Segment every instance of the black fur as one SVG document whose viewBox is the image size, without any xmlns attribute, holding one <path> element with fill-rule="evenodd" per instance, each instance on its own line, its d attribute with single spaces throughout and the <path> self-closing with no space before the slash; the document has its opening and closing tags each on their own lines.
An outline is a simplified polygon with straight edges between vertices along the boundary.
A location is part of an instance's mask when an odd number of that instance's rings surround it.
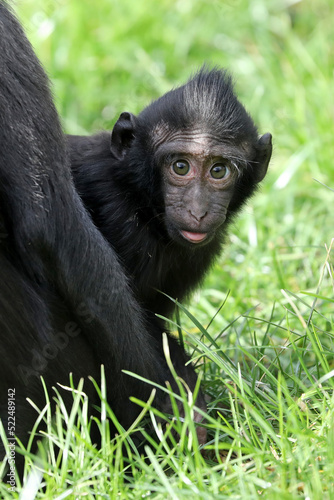
<svg viewBox="0 0 334 500">
<path fill-rule="evenodd" d="M 0 305 L 0 418 L 8 431 L 8 389 L 15 389 L 16 411 L 15 433 L 25 442 L 37 414 L 25 400 L 28 396 L 41 408 L 45 403 L 40 374 L 44 377 L 49 388 L 58 383 L 69 384 L 69 372 L 74 372 L 74 380 L 90 375 L 98 380 L 101 362 L 105 365 L 110 403 L 123 425 L 128 426 L 139 410 L 128 401 L 131 394 L 146 400 L 151 392 L 151 387 L 123 374 L 122 370 L 127 369 L 162 384 L 171 378 L 160 350 L 152 339 L 155 323 L 150 324 L 150 336 L 146 331 L 144 314 L 135 299 L 117 255 L 93 224 L 73 185 L 63 135 L 49 89 L 49 82 L 19 24 L 5 2 L 0 0 L 0 270 L 1 280 Z M 89 383 L 84 388 L 94 399 Z"/>
</svg>

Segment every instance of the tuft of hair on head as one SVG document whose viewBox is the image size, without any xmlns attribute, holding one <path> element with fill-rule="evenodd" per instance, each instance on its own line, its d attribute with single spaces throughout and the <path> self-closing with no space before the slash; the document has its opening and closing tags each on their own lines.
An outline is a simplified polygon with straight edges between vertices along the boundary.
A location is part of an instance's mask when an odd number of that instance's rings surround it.
<svg viewBox="0 0 334 500">
<path fill-rule="evenodd" d="M 139 114 L 139 119 L 145 130 L 149 132 L 145 125 L 151 130 L 198 130 L 225 141 L 243 140 L 244 137 L 256 141 L 258 134 L 255 124 L 235 95 L 232 77 L 227 70 L 215 67 L 211 69 L 204 65 L 200 70 L 191 77 L 186 84 L 175 88 L 153 102 Z"/>
<path fill-rule="evenodd" d="M 211 70 L 204 66 L 201 70 L 196 73 L 182 88 L 183 92 L 185 109 L 189 117 L 198 120 L 200 117 L 203 122 L 208 123 L 224 110 L 228 114 L 228 109 L 234 101 L 234 97 L 232 79 L 226 70 L 215 68 Z M 221 106 L 225 103 L 225 109 Z"/>
<path fill-rule="evenodd" d="M 203 66 L 188 82 L 183 88 L 185 109 L 189 120 L 193 126 L 196 124 L 218 137 L 224 138 L 224 140 L 234 140 L 243 136 L 247 136 L 251 135 L 256 140 L 258 134 L 255 124 L 242 105 L 235 94 L 232 77 L 227 70 L 214 67 L 213 69 Z"/>
</svg>

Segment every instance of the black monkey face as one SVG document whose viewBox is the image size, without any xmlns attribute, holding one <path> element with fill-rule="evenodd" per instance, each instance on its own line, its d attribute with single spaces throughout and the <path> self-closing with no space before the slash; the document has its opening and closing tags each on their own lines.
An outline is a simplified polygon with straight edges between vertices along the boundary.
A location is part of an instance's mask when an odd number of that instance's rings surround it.
<svg viewBox="0 0 334 500">
<path fill-rule="evenodd" d="M 236 154 L 231 147 L 219 145 L 209 137 L 195 132 L 179 132 L 171 141 L 165 142 L 158 148 L 156 158 L 163 175 L 163 187 L 165 211 L 165 226 L 170 237 L 181 244 L 203 246 L 212 240 L 219 229 L 224 223 L 227 215 L 227 211 L 235 189 L 241 170 L 235 160 Z M 240 158 L 239 150 L 239 163 L 244 163 L 244 158 Z"/>
</svg>

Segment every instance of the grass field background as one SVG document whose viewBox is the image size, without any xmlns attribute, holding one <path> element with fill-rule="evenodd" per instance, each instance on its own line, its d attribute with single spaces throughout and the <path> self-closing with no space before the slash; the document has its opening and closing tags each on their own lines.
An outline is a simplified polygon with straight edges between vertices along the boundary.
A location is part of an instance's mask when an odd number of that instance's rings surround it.
<svg viewBox="0 0 334 500">
<path fill-rule="evenodd" d="M 190 497 L 208 499 L 334 499 L 333 311 L 334 303 L 331 246 L 334 235 L 334 143 L 333 136 L 334 4 L 326 0 L 301 1 L 285 0 L 212 0 L 149 0 L 144 2 L 129 0 L 19 0 L 17 10 L 31 40 L 53 83 L 57 106 L 67 132 L 84 134 L 111 127 L 121 111 L 138 112 L 153 99 L 184 81 L 204 63 L 228 68 L 233 74 L 238 95 L 258 125 L 260 133 L 272 132 L 274 141 L 274 152 L 269 172 L 260 191 L 243 212 L 232 229 L 224 253 L 181 317 L 186 339 L 192 347 L 206 356 L 199 369 L 203 376 L 203 386 L 209 397 L 209 444 L 201 454 L 191 424 L 191 406 L 179 442 L 173 446 L 161 436 L 161 444 L 145 448 L 146 461 L 134 450 L 130 477 L 122 458 L 123 439 L 110 442 L 105 433 L 101 452 L 86 444 L 84 406 L 72 417 L 73 439 L 67 440 L 50 429 L 64 453 L 62 463 L 54 458 L 48 474 L 36 481 L 35 498 L 126 498 L 183 499 Z M 16 497 L 4 485 L 0 485 L 0 491 L 4 498 Z M 187 424 L 190 428 L 190 440 L 184 436 Z"/>
</svg>

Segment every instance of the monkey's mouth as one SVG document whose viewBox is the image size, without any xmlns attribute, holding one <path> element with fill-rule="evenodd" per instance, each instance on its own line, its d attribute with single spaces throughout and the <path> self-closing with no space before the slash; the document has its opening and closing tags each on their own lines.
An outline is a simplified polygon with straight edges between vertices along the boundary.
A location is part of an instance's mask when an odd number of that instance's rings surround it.
<svg viewBox="0 0 334 500">
<path fill-rule="evenodd" d="M 184 238 L 192 243 L 200 243 L 204 241 L 207 238 L 208 234 L 206 233 L 197 233 L 188 231 L 180 230 L 181 234 Z"/>
</svg>

